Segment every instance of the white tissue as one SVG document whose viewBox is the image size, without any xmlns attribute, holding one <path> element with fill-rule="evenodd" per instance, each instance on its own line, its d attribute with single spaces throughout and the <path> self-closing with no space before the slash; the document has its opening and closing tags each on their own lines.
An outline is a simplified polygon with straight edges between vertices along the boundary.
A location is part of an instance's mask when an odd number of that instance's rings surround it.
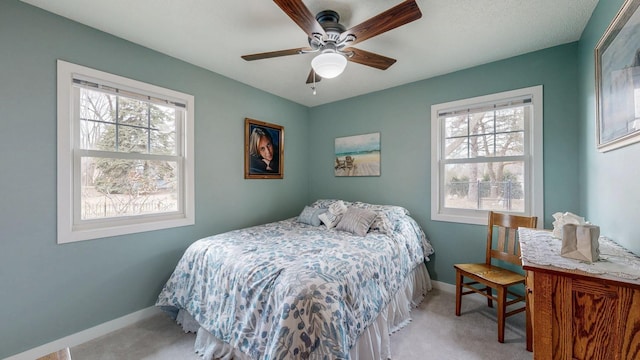
<svg viewBox="0 0 640 360">
<path fill-rule="evenodd" d="M 555 220 L 552 224 L 554 227 L 553 231 L 552 236 L 559 239 L 563 239 L 563 226 L 566 224 L 581 225 L 590 224 L 585 221 L 584 217 L 574 214 L 570 212 L 560 213 L 562 212 L 557 212 L 552 215 Z"/>
</svg>

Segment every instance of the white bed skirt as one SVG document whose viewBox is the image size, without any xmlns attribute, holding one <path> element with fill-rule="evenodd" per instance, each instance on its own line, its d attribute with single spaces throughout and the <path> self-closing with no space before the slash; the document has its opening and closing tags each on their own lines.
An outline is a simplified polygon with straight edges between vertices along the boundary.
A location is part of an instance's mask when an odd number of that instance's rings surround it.
<svg viewBox="0 0 640 360">
<path fill-rule="evenodd" d="M 390 334 L 402 328 L 410 322 L 410 310 L 420 304 L 426 293 L 432 289 L 430 277 L 425 265 L 421 264 L 414 269 L 403 286 L 388 306 L 362 334 L 350 351 L 350 358 L 356 360 L 385 360 L 391 358 L 390 339 Z M 229 345 L 219 340 L 198 324 L 186 311 L 180 310 L 176 320 L 183 328 L 185 332 L 193 332 L 197 333 L 194 349 L 203 359 L 208 360 L 220 359 L 225 360 L 251 360 L 247 355 L 233 348 Z"/>
</svg>

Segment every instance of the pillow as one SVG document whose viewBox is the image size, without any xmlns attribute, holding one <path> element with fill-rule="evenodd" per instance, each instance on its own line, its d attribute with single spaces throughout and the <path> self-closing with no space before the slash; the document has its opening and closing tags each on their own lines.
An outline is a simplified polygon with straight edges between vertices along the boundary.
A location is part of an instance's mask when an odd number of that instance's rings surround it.
<svg viewBox="0 0 640 360">
<path fill-rule="evenodd" d="M 336 199 L 321 199 L 317 200 L 309 206 L 316 208 L 328 208 L 333 204 L 338 202 L 344 204 L 345 206 L 349 206 L 353 203 L 347 201 Z"/>
<path fill-rule="evenodd" d="M 318 199 L 320 200 L 316 200 L 313 204 L 312 202 L 311 207 L 318 208 L 329 208 L 330 205 L 337 201 L 338 200 L 332 199 Z"/>
<path fill-rule="evenodd" d="M 327 209 L 322 209 L 314 208 L 307 206 L 305 207 L 299 216 L 298 215 L 297 221 L 303 223 L 314 226 L 318 226 L 322 223 L 319 218 L 319 215 L 327 211 Z"/>
<path fill-rule="evenodd" d="M 409 211 L 405 208 L 400 206 L 390 205 L 382 205 L 372 204 L 361 202 L 352 202 L 351 206 L 359 208 L 377 211 L 387 211 L 396 213 L 399 216 L 410 215 Z"/>
<path fill-rule="evenodd" d="M 393 227 L 385 213 L 381 211 L 376 211 L 377 215 L 370 227 L 370 231 L 374 231 L 379 232 L 385 234 L 389 234 L 393 231 Z"/>
<path fill-rule="evenodd" d="M 319 215 L 319 219 L 323 222 L 328 229 L 335 227 L 340 221 L 343 215 L 347 210 L 346 206 L 340 199 L 330 205 L 327 212 L 325 212 Z"/>
<path fill-rule="evenodd" d="M 333 203 L 333 204 L 329 206 L 328 211 L 335 215 L 340 216 L 344 214 L 347 210 L 347 207 L 342 200 L 340 200 Z"/>
<path fill-rule="evenodd" d="M 361 236 L 365 236 L 377 216 L 376 212 L 369 210 L 349 207 L 337 225 L 335 229 L 349 232 L 355 235 Z"/>
<path fill-rule="evenodd" d="M 334 215 L 329 211 L 325 212 L 324 212 L 318 216 L 324 225 L 325 226 L 329 229 L 333 228 L 337 225 L 341 218 L 336 215 Z"/>
</svg>

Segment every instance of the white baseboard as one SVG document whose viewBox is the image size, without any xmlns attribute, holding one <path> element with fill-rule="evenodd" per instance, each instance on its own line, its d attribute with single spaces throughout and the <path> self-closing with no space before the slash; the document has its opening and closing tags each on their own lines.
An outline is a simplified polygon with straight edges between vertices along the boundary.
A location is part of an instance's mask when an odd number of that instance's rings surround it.
<svg viewBox="0 0 640 360">
<path fill-rule="evenodd" d="M 64 348 L 76 346 L 83 343 L 94 339 L 153 316 L 161 312 L 159 308 L 152 306 L 121 317 L 79 332 L 29 350 L 6 358 L 3 360 L 33 360 Z"/>
<path fill-rule="evenodd" d="M 432 287 L 439 290 L 455 294 L 455 285 L 443 282 L 432 280 Z"/>
</svg>

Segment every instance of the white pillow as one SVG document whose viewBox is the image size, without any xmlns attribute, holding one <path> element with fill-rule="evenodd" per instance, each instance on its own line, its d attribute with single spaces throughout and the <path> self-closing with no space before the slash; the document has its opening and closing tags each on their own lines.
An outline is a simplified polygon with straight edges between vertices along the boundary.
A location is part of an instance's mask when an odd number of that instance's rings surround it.
<svg viewBox="0 0 640 360">
<path fill-rule="evenodd" d="M 347 207 L 342 200 L 339 200 L 330 205 L 328 211 L 334 214 L 335 215 L 341 216 L 342 215 L 347 211 Z"/>
<path fill-rule="evenodd" d="M 323 213 L 318 216 L 320 220 L 324 223 L 328 230 L 334 227 L 339 223 L 341 219 L 343 214 L 347 211 L 347 206 L 340 200 L 335 202 L 329 206 L 328 211 Z"/>
</svg>

